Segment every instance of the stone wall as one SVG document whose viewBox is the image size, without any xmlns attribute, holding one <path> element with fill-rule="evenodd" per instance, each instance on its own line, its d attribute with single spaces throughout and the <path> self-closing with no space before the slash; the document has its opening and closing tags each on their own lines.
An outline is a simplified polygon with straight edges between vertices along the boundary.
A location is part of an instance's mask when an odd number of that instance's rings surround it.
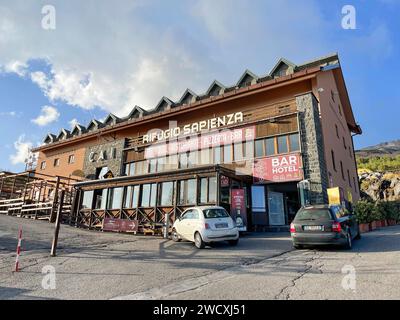
<svg viewBox="0 0 400 320">
<path fill-rule="evenodd" d="M 97 168 L 103 167 L 107 166 L 112 172 L 115 177 L 122 175 L 122 162 L 123 150 L 125 143 L 125 138 L 120 140 L 116 140 L 112 142 L 104 143 L 92 146 L 86 149 L 83 169 L 85 177 L 89 179 L 95 179 L 95 176 Z"/>
<path fill-rule="evenodd" d="M 325 158 L 323 138 L 322 130 L 318 108 L 318 103 L 315 97 L 312 93 L 308 93 L 296 97 L 296 102 L 299 113 L 299 121 L 303 161 L 304 179 L 309 180 L 310 184 L 311 204 L 322 204 L 328 202 L 327 192 L 328 184 L 328 179 Z"/>
</svg>

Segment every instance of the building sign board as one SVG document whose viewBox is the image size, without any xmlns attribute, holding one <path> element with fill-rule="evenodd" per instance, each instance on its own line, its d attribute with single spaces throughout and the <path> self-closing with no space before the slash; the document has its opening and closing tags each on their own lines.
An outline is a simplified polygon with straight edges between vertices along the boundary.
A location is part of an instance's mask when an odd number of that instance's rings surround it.
<svg viewBox="0 0 400 320">
<path fill-rule="evenodd" d="M 187 135 L 196 134 L 208 130 L 214 130 L 223 127 L 243 122 L 244 117 L 242 112 L 237 112 L 219 117 L 216 117 L 201 121 L 188 124 L 182 127 L 176 127 L 170 128 L 166 130 L 152 130 L 154 131 L 144 135 L 143 134 L 142 143 L 151 143 L 164 140 L 171 139 L 175 139 L 182 135 Z"/>
<path fill-rule="evenodd" d="M 267 157 L 255 160 L 253 168 L 253 173 L 254 183 L 268 183 L 279 182 L 298 181 L 303 179 L 303 173 L 301 167 L 301 157 L 300 153 L 293 153 L 291 154 Z"/>
<path fill-rule="evenodd" d="M 255 126 L 248 127 L 230 130 L 226 130 L 209 134 L 182 139 L 170 142 L 167 144 L 159 144 L 150 146 L 145 149 L 145 157 L 146 159 L 181 153 L 220 146 L 237 143 L 244 141 L 253 141 L 255 138 Z"/>
<path fill-rule="evenodd" d="M 114 218 L 104 218 L 103 223 L 103 230 L 105 231 L 120 232 L 136 232 L 138 231 L 139 221 L 137 220 L 126 220 Z"/>
</svg>

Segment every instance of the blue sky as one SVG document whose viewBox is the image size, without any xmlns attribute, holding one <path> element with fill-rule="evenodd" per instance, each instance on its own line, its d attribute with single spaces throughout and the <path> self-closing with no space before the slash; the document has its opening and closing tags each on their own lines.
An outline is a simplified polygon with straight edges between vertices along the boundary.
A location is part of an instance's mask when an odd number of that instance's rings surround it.
<svg viewBox="0 0 400 320">
<path fill-rule="evenodd" d="M 38 145 L 48 132 L 58 133 L 62 127 L 70 129 L 70 123 L 77 121 L 85 125 L 93 118 L 102 119 L 110 112 L 124 117 L 134 105 L 152 109 L 163 95 L 178 100 L 187 87 L 198 93 L 203 93 L 215 78 L 227 85 L 234 84 L 246 68 L 259 75 L 266 74 L 281 56 L 298 63 L 338 51 L 355 115 L 364 132 L 362 136 L 355 137 L 355 147 L 359 148 L 399 138 L 400 94 L 396 73 L 399 69 L 400 0 L 329 1 L 293 0 L 272 1 L 262 0 L 180 0 L 80 1 L 0 1 L 0 169 L 19 171 L 24 169 L 23 161 L 29 148 Z M 342 6 L 351 4 L 356 10 L 356 30 L 342 29 Z M 43 29 L 41 23 L 43 18 L 42 7 L 48 4 L 54 5 L 56 22 L 54 31 Z"/>
</svg>

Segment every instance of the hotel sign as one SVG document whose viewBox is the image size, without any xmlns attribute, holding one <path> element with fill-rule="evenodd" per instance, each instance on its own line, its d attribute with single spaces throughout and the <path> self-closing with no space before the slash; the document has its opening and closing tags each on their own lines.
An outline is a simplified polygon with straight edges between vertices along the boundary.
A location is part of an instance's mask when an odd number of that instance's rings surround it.
<svg viewBox="0 0 400 320">
<path fill-rule="evenodd" d="M 143 135 L 142 142 L 143 144 L 166 140 L 169 139 L 175 139 L 182 135 L 188 135 L 200 133 L 204 131 L 212 130 L 231 125 L 243 122 L 243 112 L 237 112 L 230 114 L 226 115 L 188 124 L 182 127 L 176 127 L 170 128 L 166 130 L 155 130 L 147 134 Z"/>
<path fill-rule="evenodd" d="M 301 157 L 300 153 L 295 153 L 293 154 L 284 155 L 278 156 L 268 157 L 260 159 L 255 160 L 253 171 L 253 175 L 254 183 L 268 183 L 279 182 L 298 181 L 303 179 L 303 174 L 301 168 Z"/>
</svg>

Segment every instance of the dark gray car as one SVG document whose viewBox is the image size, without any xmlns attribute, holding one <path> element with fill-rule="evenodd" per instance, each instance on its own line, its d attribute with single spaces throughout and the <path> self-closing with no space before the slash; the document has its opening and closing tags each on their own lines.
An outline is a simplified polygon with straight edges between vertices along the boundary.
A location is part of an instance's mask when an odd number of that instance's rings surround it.
<svg viewBox="0 0 400 320">
<path fill-rule="evenodd" d="M 325 245 L 330 244 L 341 245 L 350 250 L 352 246 L 352 240 L 360 238 L 359 226 L 356 219 L 356 216 L 343 207 L 338 205 L 331 206 L 327 205 L 316 205 L 301 208 L 297 213 L 290 227 L 291 235 L 294 247 L 297 249 L 301 248 L 305 245 Z"/>
</svg>

